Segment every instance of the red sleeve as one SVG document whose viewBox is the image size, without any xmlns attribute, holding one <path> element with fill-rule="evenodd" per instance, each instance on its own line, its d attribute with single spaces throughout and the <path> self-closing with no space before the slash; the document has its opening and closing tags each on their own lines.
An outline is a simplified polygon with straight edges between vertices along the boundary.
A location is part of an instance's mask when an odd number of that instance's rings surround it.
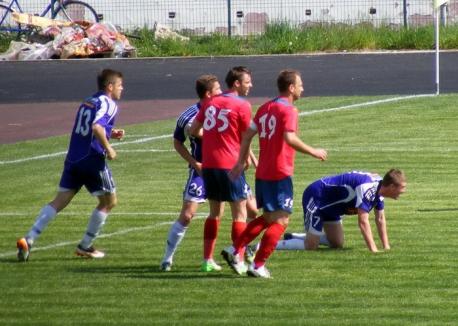
<svg viewBox="0 0 458 326">
<path fill-rule="evenodd" d="M 247 101 L 246 106 L 245 104 L 240 112 L 240 121 L 241 121 L 240 125 L 240 129 L 243 133 L 245 131 L 249 128 L 251 121 L 251 103 L 250 105 Z"/>
<path fill-rule="evenodd" d="M 290 108 L 287 108 L 286 112 L 284 119 L 284 131 L 289 132 L 296 132 L 297 130 L 298 116 L 298 110 L 294 107 Z"/>
</svg>

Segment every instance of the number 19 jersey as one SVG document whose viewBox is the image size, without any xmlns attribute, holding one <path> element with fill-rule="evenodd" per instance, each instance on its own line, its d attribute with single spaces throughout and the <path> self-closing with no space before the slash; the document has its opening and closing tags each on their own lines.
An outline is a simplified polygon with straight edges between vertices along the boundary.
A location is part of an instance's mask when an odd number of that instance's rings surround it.
<svg viewBox="0 0 458 326">
<path fill-rule="evenodd" d="M 203 124 L 202 151 L 202 168 L 228 169 L 232 169 L 237 161 L 240 148 L 242 133 L 248 129 L 251 118 L 251 106 L 248 101 L 232 93 L 224 93 L 211 98 L 204 102 L 195 119 Z"/>
<path fill-rule="evenodd" d="M 284 141 L 284 132 L 296 132 L 297 128 L 298 114 L 297 110 L 286 98 L 278 97 L 262 105 L 256 113 L 250 128 L 257 131 L 259 136 L 260 155 L 259 153 L 259 163 L 256 172 L 256 178 L 262 180 L 267 180 L 276 181 L 293 175 L 294 165 L 295 150 Z"/>
</svg>

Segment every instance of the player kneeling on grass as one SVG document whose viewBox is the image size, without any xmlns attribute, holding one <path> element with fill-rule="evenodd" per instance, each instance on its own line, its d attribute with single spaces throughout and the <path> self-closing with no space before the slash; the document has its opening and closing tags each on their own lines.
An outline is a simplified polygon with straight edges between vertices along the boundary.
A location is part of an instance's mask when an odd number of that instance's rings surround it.
<svg viewBox="0 0 458 326">
<path fill-rule="evenodd" d="M 116 153 L 109 142 L 109 138 L 122 139 L 125 130 L 113 128 L 118 110 L 115 101 L 120 99 L 123 88 L 123 77 L 121 73 L 110 69 L 105 69 L 97 77 L 99 91 L 94 95 L 83 102 L 78 110 L 71 136 L 70 143 L 59 186 L 59 190 L 53 201 L 43 207 L 31 229 L 26 236 L 17 241 L 18 259 L 23 262 L 28 260 L 31 247 L 36 240 L 56 214 L 66 207 L 80 189 L 84 185 L 93 196 L 97 196 L 99 202 L 96 208 L 91 214 L 86 233 L 76 249 L 76 255 L 91 258 L 104 258 L 104 253 L 95 249 L 91 244 L 99 233 L 106 220 L 108 214 L 117 202 L 115 190 L 115 184 L 112 177 L 111 171 L 106 163 L 105 157 L 111 160 L 116 159 Z"/>
<path fill-rule="evenodd" d="M 397 169 L 390 169 L 383 178 L 375 174 L 355 171 L 333 176 L 328 176 L 315 181 L 304 190 L 302 202 L 304 215 L 305 233 L 286 233 L 284 239 L 277 244 L 276 250 L 296 250 L 300 249 L 311 250 L 317 249 L 320 244 L 335 248 L 342 248 L 344 243 L 344 235 L 342 223 L 342 215 L 348 215 L 357 214 L 359 227 L 368 248 L 372 252 L 378 252 L 377 246 L 374 241 L 369 220 L 369 212 L 374 208 L 376 225 L 383 249 L 390 250 L 384 211 L 384 197 L 397 200 L 406 188 L 406 178 L 404 173 Z"/>
</svg>

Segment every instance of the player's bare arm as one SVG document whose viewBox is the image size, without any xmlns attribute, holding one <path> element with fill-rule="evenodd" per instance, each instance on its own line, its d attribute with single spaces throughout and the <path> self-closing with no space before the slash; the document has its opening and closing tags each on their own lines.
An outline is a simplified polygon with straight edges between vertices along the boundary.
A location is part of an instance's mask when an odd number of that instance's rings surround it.
<svg viewBox="0 0 458 326">
<path fill-rule="evenodd" d="M 249 158 L 250 164 L 254 166 L 254 168 L 257 168 L 258 164 L 258 160 L 256 156 L 253 152 L 251 148 L 250 149 L 249 154 Z"/>
<path fill-rule="evenodd" d="M 358 209 L 358 223 L 363 237 L 369 250 L 374 253 L 378 252 L 378 250 L 374 241 L 371 228 L 369 221 L 369 213 L 361 209 Z"/>
<path fill-rule="evenodd" d="M 201 139 L 203 132 L 202 128 L 203 124 L 202 123 L 195 119 L 194 120 L 189 128 L 189 134 L 194 137 L 200 137 Z"/>
<path fill-rule="evenodd" d="M 248 128 L 248 130 L 243 133 L 239 156 L 238 160 L 236 164 L 229 173 L 229 176 L 233 179 L 235 179 L 239 177 L 244 170 L 246 165 L 246 163 L 249 158 L 250 151 L 250 147 L 252 139 L 257 133 L 257 131 L 250 128 Z"/>
<path fill-rule="evenodd" d="M 174 147 L 178 154 L 187 162 L 197 171 L 199 175 L 202 175 L 202 167 L 201 163 L 196 160 L 191 154 L 185 145 L 180 141 L 176 139 L 174 139 Z"/>
<path fill-rule="evenodd" d="M 327 151 L 323 149 L 317 149 L 310 146 L 306 144 L 297 136 L 295 132 L 285 132 L 284 134 L 284 138 L 285 142 L 297 151 L 298 151 L 305 154 L 311 155 L 311 156 L 321 160 L 324 161 L 327 159 Z"/>
<path fill-rule="evenodd" d="M 375 210 L 375 221 L 377 228 L 378 234 L 382 244 L 383 248 L 383 249 L 388 250 L 390 249 L 390 246 L 387 231 L 385 213 L 384 215 L 384 210 Z"/>
<path fill-rule="evenodd" d="M 106 137 L 105 130 L 102 126 L 96 123 L 95 122 L 92 126 L 93 133 L 94 135 L 106 151 L 106 155 L 109 160 L 114 160 L 116 157 L 116 152 L 112 147 Z"/>
</svg>

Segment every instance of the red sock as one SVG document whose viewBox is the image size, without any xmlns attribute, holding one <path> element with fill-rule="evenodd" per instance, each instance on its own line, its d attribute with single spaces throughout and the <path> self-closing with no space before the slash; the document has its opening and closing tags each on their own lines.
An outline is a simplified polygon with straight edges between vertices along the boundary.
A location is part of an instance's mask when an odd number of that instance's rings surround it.
<svg viewBox="0 0 458 326">
<path fill-rule="evenodd" d="M 217 236 L 220 222 L 220 219 L 212 218 L 207 218 L 204 225 L 204 258 L 205 260 L 212 259 L 213 257 L 214 250 L 216 243 Z"/>
<path fill-rule="evenodd" d="M 257 268 L 265 264 L 266 261 L 275 249 L 276 246 L 286 228 L 282 225 L 277 223 L 273 223 L 269 225 L 262 238 L 260 244 L 260 246 L 254 260 L 254 264 L 255 268 Z"/>
<path fill-rule="evenodd" d="M 231 238 L 232 240 L 233 246 L 235 242 L 235 241 L 241 236 L 247 225 L 246 222 L 238 221 L 233 221 L 232 224 Z M 246 248 L 243 248 L 237 253 L 241 256 L 239 257 L 243 257 L 245 249 Z"/>
<path fill-rule="evenodd" d="M 248 223 L 244 231 L 234 243 L 235 253 L 239 253 L 241 249 L 242 250 L 264 230 L 267 226 L 267 225 L 263 217 L 264 216 L 261 216 Z"/>
</svg>

